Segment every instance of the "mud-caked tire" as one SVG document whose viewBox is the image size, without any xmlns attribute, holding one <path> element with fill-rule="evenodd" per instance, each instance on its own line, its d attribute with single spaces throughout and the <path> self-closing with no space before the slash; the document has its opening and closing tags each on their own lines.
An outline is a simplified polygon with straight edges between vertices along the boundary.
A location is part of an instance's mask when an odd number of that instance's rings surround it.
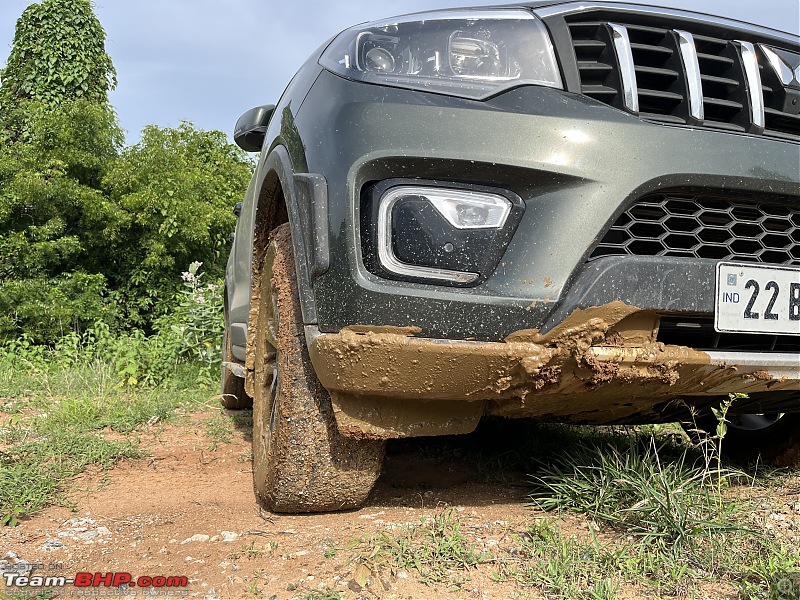
<svg viewBox="0 0 800 600">
<path fill-rule="evenodd" d="M 310 512 L 333 511 L 357 507 L 365 501 L 379 474 L 384 454 L 385 441 L 345 439 L 338 431 L 329 396 L 318 380 L 308 355 L 300 307 L 289 225 L 285 224 L 273 230 L 254 291 L 250 324 L 256 326 L 249 342 L 254 356 L 253 373 L 253 441 L 254 485 L 257 494 L 266 507 L 275 512 Z"/>
</svg>

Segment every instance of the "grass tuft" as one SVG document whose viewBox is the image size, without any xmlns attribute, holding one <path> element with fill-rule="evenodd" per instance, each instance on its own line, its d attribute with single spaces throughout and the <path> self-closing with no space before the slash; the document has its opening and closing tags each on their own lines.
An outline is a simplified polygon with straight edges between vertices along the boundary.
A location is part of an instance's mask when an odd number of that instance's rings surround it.
<svg viewBox="0 0 800 600">
<path fill-rule="evenodd" d="M 458 589 L 469 581 L 469 570 L 487 560 L 489 555 L 481 551 L 462 534 L 456 513 L 451 509 L 417 523 L 402 525 L 390 531 L 380 532 L 368 539 L 359 542 L 352 557 L 357 562 L 368 567 L 370 572 L 380 577 L 385 570 L 403 570 L 416 571 L 422 583 L 429 585 L 443 583 Z"/>
<path fill-rule="evenodd" d="M 542 456 L 539 471 L 533 475 L 532 506 L 545 511 L 582 513 L 613 539 L 613 544 L 600 542 L 594 537 L 590 540 L 566 540 L 546 526 L 531 529 L 522 546 L 535 563 L 515 571 L 522 580 L 547 590 L 584 589 L 588 583 L 576 579 L 564 565 L 577 564 L 575 556 L 581 555 L 583 568 L 596 581 L 639 583 L 656 589 L 658 594 L 681 594 L 681 590 L 694 589 L 696 581 L 721 582 L 739 590 L 746 597 L 763 597 L 780 574 L 795 571 L 797 566 L 796 553 L 751 519 L 752 505 L 728 493 L 730 484 L 747 480 L 743 473 L 722 466 L 696 450 L 662 439 L 643 428 L 639 430 L 595 430 L 575 438 L 568 449 Z M 560 558 L 546 567 L 535 560 L 547 552 Z"/>
<path fill-rule="evenodd" d="M 55 351 L 48 353 L 37 346 L 20 347 L 18 355 L 9 353 L 8 345 L 0 355 L 0 490 L 0 525 L 17 525 L 20 519 L 54 503 L 63 503 L 68 480 L 92 465 L 105 469 L 124 459 L 141 457 L 145 454 L 132 439 L 115 439 L 145 426 L 173 420 L 179 407 L 200 407 L 212 392 L 186 375 L 189 364 L 176 371 L 174 377 L 156 385 L 121 386 L 115 365 L 96 358 L 67 360 Z M 194 367 L 195 376 L 201 371 L 200 367 Z"/>
</svg>

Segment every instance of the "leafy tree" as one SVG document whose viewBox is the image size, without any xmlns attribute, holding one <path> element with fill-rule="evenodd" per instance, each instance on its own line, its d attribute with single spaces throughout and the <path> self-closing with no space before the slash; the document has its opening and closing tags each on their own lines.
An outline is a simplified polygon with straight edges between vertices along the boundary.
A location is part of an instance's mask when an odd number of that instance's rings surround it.
<svg viewBox="0 0 800 600">
<path fill-rule="evenodd" d="M 116 72 L 110 57 L 105 50 L 105 33 L 88 0 L 45 0 L 41 3 L 29 5 L 17 21 L 13 46 L 5 67 L 0 74 L 0 117 L 12 138 L 24 136 L 26 117 L 33 113 L 51 110 L 71 101 L 82 99 L 98 106 L 108 106 L 108 92 L 116 87 Z"/>
<path fill-rule="evenodd" d="M 121 133 L 109 111 L 85 101 L 76 101 L 29 119 L 31 134 L 28 141 L 0 145 L 0 337 L 26 331 L 38 340 L 53 340 L 64 332 L 97 319 L 113 320 L 114 309 L 107 303 L 105 274 L 98 267 L 97 255 L 117 219 L 118 208 L 105 197 L 99 187 L 108 164 L 116 155 L 121 139 Z"/>
<path fill-rule="evenodd" d="M 120 212 L 116 236 L 106 241 L 105 254 L 115 261 L 106 272 L 128 319 L 137 324 L 145 323 L 144 315 L 163 314 L 171 305 L 182 273 L 193 260 L 202 262 L 207 276 L 213 280 L 223 275 L 228 248 L 228 238 L 235 226 L 232 206 L 242 198 L 250 177 L 252 165 L 246 154 L 228 142 L 222 132 L 200 130 L 187 121 L 176 128 L 144 127 L 140 142 L 124 150 L 103 181 L 110 199 Z"/>
<path fill-rule="evenodd" d="M 180 273 L 194 261 L 201 261 L 210 279 L 222 276 L 228 236 L 235 225 L 231 207 L 244 194 L 252 166 L 245 154 L 227 142 L 222 132 L 205 132 L 188 123 L 174 128 L 146 127 L 138 144 L 122 150 L 123 136 L 107 97 L 117 82 L 114 68 L 104 48 L 104 32 L 88 0 L 44 0 L 28 7 L 18 21 L 14 44 L 0 84 L 0 339 L 27 333 L 37 341 L 52 343 L 66 331 L 82 329 L 99 319 L 111 327 L 153 327 L 158 319 L 172 309 L 181 286 Z"/>
<path fill-rule="evenodd" d="M 105 228 L 114 221 L 115 208 L 103 195 L 100 187 L 108 163 L 118 155 L 123 136 L 108 101 L 108 93 L 116 84 L 116 73 L 104 46 L 105 34 L 88 0 L 45 0 L 27 7 L 17 22 L 14 43 L 0 85 L 0 337 L 26 332 L 39 341 L 51 341 L 67 330 L 101 319 L 113 322 L 115 311 L 107 299 L 106 278 L 93 259 L 97 247 L 102 247 Z"/>
</svg>

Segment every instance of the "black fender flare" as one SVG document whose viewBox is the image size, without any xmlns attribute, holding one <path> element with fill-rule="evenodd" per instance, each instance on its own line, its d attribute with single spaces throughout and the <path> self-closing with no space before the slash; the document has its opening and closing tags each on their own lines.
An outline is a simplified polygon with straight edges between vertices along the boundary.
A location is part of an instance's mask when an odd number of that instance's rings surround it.
<svg viewBox="0 0 800 600">
<path fill-rule="evenodd" d="M 264 194 L 264 190 L 271 177 L 276 177 L 282 191 L 291 230 L 302 316 L 305 325 L 314 325 L 318 323 L 316 304 L 313 288 L 313 281 L 329 269 L 330 259 L 327 180 L 322 175 L 310 173 L 294 173 L 290 156 L 285 146 L 279 145 L 273 148 L 266 157 L 260 170 L 256 188 L 259 192 L 255 215 L 274 209 L 272 205 L 263 203 L 276 202 L 277 194 Z M 253 247 L 254 256 L 265 249 Z M 259 232 L 254 232 L 254 245 L 259 236 Z M 270 229 L 279 224 L 266 222 Z M 262 222 L 257 216 L 253 223 Z"/>
</svg>

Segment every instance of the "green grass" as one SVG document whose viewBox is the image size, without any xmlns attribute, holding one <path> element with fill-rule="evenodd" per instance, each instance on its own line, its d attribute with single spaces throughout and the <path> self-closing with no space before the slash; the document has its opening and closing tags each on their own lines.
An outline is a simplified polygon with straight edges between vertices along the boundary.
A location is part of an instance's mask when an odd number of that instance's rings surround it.
<svg viewBox="0 0 800 600">
<path fill-rule="evenodd" d="M 358 564 L 365 565 L 372 574 L 380 578 L 382 573 L 402 569 L 416 572 L 423 584 L 446 583 L 449 587 L 460 588 L 469 580 L 469 570 L 488 559 L 488 554 L 478 550 L 475 544 L 462 534 L 459 519 L 453 510 L 448 510 L 414 524 L 404 525 L 389 531 L 380 532 L 369 538 L 358 542 L 352 557 Z"/>
<path fill-rule="evenodd" d="M 600 543 L 595 536 L 587 542 L 571 537 L 564 536 L 555 523 L 542 519 L 517 538 L 519 545 L 513 555 L 498 561 L 498 579 L 513 578 L 524 587 L 532 587 L 546 593 L 548 597 L 601 600 L 614 598 L 619 590 L 624 564 L 624 554 L 610 545 Z"/>
<path fill-rule="evenodd" d="M 789 476 L 780 472 L 745 473 L 717 460 L 718 439 L 701 448 L 693 447 L 679 428 L 673 425 L 592 428 L 518 423 L 505 428 L 503 423 L 493 423 L 457 448 L 467 448 L 465 458 L 484 482 L 521 485 L 514 473 L 524 468 L 528 473 L 532 512 L 530 524 L 510 533 L 513 540 L 479 552 L 471 535 L 463 532 L 457 513 L 447 510 L 422 523 L 394 527 L 325 553 L 334 556 L 340 549 L 349 552 L 356 582 L 378 592 L 397 570 L 404 570 L 426 585 L 460 589 L 470 580 L 470 573 L 477 568 L 498 580 L 516 585 L 521 596 L 587 600 L 606 600 L 619 597 L 684 598 L 725 596 L 764 600 L 781 597 L 777 591 L 793 584 L 792 598 L 800 598 L 800 550 L 796 541 L 764 527 L 765 508 L 758 505 Z M 452 453 L 454 440 L 420 442 L 423 454 Z M 490 466 L 507 469 L 513 476 L 485 477 Z"/>
<path fill-rule="evenodd" d="M 236 429 L 243 430 L 247 436 L 252 436 L 252 414 L 248 411 L 230 411 L 220 408 L 218 412 L 212 417 L 203 421 L 204 426 L 204 433 L 210 442 L 209 449 L 213 451 L 221 444 L 229 444 Z M 240 457 L 240 462 L 246 462 L 252 459 L 252 451 L 249 451 L 244 458 Z"/>
<path fill-rule="evenodd" d="M 731 585 L 747 598 L 768 598 L 775 581 L 783 574 L 797 571 L 797 548 L 788 546 L 751 517 L 755 509 L 748 501 L 730 493 L 731 485 L 748 485 L 745 473 L 722 466 L 712 457 L 643 428 L 639 430 L 585 429 L 560 451 L 540 455 L 540 467 L 533 475 L 532 506 L 547 512 L 578 513 L 599 526 L 614 542 L 601 543 L 597 540 L 568 540 L 548 527 L 531 528 L 522 546 L 532 560 L 514 576 L 551 593 L 563 593 L 563 597 L 597 597 L 574 595 L 587 582 L 576 581 L 569 566 L 579 555 L 593 582 L 608 581 L 604 594 L 621 582 L 644 586 L 660 597 L 680 594 L 680 590 L 695 589 L 699 582 L 713 582 Z M 544 565 L 535 558 L 550 553 L 560 557 L 556 564 Z"/>
<path fill-rule="evenodd" d="M 176 370 L 173 377 L 155 386 L 121 386 L 115 366 L 103 360 L 67 361 L 56 355 L 47 356 L 36 349 L 0 355 L 0 493 L 0 523 L 13 526 L 23 516 L 32 514 L 51 504 L 64 503 L 69 480 L 92 465 L 105 469 L 124 459 L 144 456 L 131 433 L 145 426 L 172 421 L 179 415 L 177 409 L 199 407 L 214 394 L 208 387 L 196 385 L 199 368 L 186 365 Z"/>
</svg>

